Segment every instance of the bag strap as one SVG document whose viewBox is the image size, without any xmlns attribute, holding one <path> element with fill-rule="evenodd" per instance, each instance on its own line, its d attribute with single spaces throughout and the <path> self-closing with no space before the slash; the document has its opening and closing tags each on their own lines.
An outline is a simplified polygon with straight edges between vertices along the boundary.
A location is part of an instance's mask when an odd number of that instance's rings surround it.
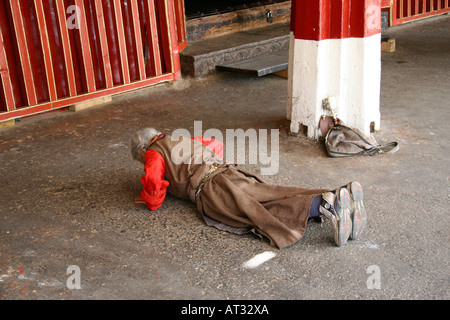
<svg viewBox="0 0 450 320">
<path fill-rule="evenodd" d="M 396 152 L 399 148 L 399 146 L 397 142 L 392 142 L 382 145 L 373 146 L 372 148 L 365 149 L 360 153 L 365 153 L 372 156 L 380 154 L 387 154 Z"/>
<path fill-rule="evenodd" d="M 397 142 L 390 142 L 390 143 L 382 145 L 380 145 L 376 147 L 377 151 L 377 153 L 387 154 L 396 152 L 399 148 L 399 146 Z"/>
</svg>

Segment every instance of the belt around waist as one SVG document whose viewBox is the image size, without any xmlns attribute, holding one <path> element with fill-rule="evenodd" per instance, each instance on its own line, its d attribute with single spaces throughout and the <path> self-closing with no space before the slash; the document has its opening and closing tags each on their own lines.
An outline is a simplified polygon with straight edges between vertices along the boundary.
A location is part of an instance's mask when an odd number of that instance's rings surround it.
<svg viewBox="0 0 450 320">
<path fill-rule="evenodd" d="M 195 196 L 197 197 L 201 191 L 205 183 L 211 174 L 213 174 L 217 169 L 219 165 L 220 164 L 214 163 L 209 170 L 202 179 L 198 186 L 194 189 Z"/>
</svg>

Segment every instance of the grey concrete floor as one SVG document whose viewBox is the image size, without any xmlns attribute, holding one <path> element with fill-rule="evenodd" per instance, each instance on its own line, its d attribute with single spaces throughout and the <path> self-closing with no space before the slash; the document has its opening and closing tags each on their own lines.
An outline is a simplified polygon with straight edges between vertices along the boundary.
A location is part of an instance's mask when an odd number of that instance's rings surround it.
<svg viewBox="0 0 450 320">
<path fill-rule="evenodd" d="M 0 299 L 279 299 L 284 300 L 317 299 L 449 299 L 449 183 L 450 37 L 450 16 L 389 29 L 387 33 L 397 40 L 397 51 L 382 54 L 381 130 L 374 135 L 379 142 L 399 141 L 401 150 L 391 155 L 337 159 L 327 157 L 322 142 L 288 134 L 289 123 L 285 119 L 286 79 L 272 75 L 259 78 L 247 75 L 223 73 L 200 79 L 184 79 L 177 83 L 117 96 L 108 104 L 79 112 L 60 112 L 23 119 L 13 127 L 0 129 Z M 332 188 L 357 180 L 365 187 L 365 204 L 369 213 L 368 230 L 362 239 L 338 248 L 333 243 L 331 226 L 311 222 L 303 239 L 289 248 L 278 250 L 250 235 L 238 236 L 207 227 L 192 204 L 169 196 L 160 208 L 154 213 L 133 202 L 141 188 L 142 167 L 130 157 L 129 140 L 134 131 L 146 126 L 153 126 L 169 133 L 178 127 L 193 130 L 194 120 L 201 120 L 204 128 L 280 129 L 280 167 L 277 175 L 263 177 L 270 183 L 317 188 Z M 275 252 L 274 258 L 254 269 L 243 269 L 243 263 L 258 254 L 267 251 Z M 68 266 L 79 266 L 81 289 L 68 289 Z M 370 286 L 374 275 L 380 275 L 379 287 Z M 243 168 L 259 173 L 259 166 L 245 164 Z"/>
</svg>

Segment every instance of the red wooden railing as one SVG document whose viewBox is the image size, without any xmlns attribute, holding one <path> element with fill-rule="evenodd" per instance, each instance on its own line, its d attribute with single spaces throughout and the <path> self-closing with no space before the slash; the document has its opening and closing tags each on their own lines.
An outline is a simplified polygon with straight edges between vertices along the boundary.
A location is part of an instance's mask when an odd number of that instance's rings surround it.
<svg viewBox="0 0 450 320">
<path fill-rule="evenodd" d="M 433 16 L 442 14 L 450 11 L 450 0 L 382 0 L 382 7 L 387 8 L 390 12 L 390 25 L 394 26 L 413 21 Z"/>
<path fill-rule="evenodd" d="M 0 0 L 0 121 L 8 120 L 67 106 L 90 99 L 135 89 L 165 81 L 175 80 L 180 77 L 179 52 L 186 44 L 184 8 L 184 0 Z"/>
</svg>

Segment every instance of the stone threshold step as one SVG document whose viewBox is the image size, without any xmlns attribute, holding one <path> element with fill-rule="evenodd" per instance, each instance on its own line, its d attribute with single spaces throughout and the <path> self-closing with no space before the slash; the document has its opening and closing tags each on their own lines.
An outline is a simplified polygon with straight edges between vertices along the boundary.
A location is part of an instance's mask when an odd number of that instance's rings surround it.
<svg viewBox="0 0 450 320">
<path fill-rule="evenodd" d="M 283 49 L 288 49 L 289 45 L 289 24 L 277 24 L 266 27 L 239 32 L 210 39 L 196 41 L 189 43 L 185 49 L 180 53 L 181 66 L 183 74 L 193 76 L 202 76 L 215 71 L 217 65 L 235 62 L 265 54 L 270 54 Z"/>
<path fill-rule="evenodd" d="M 255 74 L 260 77 L 269 74 L 277 72 L 284 70 L 288 68 L 288 57 L 289 51 L 285 49 L 273 53 L 256 56 L 256 57 L 234 62 L 216 65 L 216 69 L 222 71 L 238 72 Z"/>
</svg>

